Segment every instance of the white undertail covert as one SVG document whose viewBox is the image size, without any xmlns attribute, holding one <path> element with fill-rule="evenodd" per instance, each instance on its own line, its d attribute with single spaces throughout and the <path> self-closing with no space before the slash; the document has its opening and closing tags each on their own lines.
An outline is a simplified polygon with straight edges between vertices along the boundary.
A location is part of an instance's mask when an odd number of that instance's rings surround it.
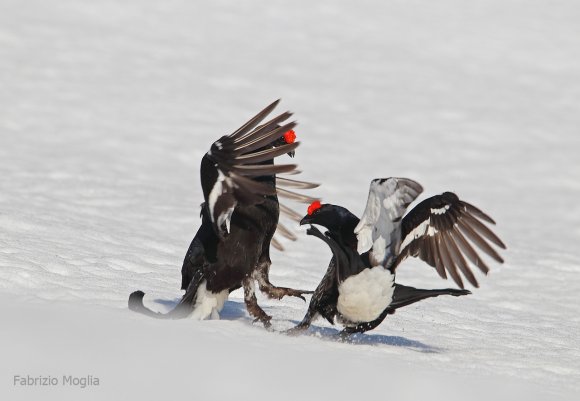
<svg viewBox="0 0 580 401">
<path fill-rule="evenodd" d="M 198 288 L 196 296 L 196 301 L 193 312 L 191 316 L 192 318 L 197 320 L 216 319 L 220 319 L 219 313 L 223 308 L 226 301 L 229 295 L 229 291 L 225 290 L 218 293 L 214 293 L 206 289 L 206 281 L 203 281 Z"/>
<path fill-rule="evenodd" d="M 392 301 L 394 290 L 394 281 L 395 275 L 380 265 L 375 267 L 366 269 L 356 275 L 351 276 L 343 282 L 339 284 L 339 295 L 337 305 L 337 309 L 343 318 L 353 323 L 371 322 L 380 316 Z"/>
</svg>

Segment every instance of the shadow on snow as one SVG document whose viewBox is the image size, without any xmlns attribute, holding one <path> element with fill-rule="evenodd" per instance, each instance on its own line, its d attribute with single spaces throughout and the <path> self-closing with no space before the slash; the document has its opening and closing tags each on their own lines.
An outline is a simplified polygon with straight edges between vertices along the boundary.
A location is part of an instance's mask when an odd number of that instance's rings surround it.
<svg viewBox="0 0 580 401">
<path fill-rule="evenodd" d="M 224 305 L 223 309 L 220 313 L 220 320 L 236 320 L 240 319 L 245 318 L 249 319 L 244 302 L 239 302 L 227 300 Z M 176 298 L 172 300 L 166 299 L 156 299 L 152 301 L 165 307 L 163 313 L 174 309 L 179 302 L 181 298 Z M 269 308 L 265 308 L 266 311 Z"/>
<path fill-rule="evenodd" d="M 356 345 L 362 345 L 377 346 L 382 345 L 405 348 L 424 353 L 439 353 L 445 351 L 441 348 L 435 347 L 418 341 L 399 336 L 390 336 L 379 334 L 370 334 L 360 333 L 354 334 L 346 338 L 340 337 L 340 330 L 330 327 L 311 326 L 303 335 L 319 338 L 323 340 Z M 225 320 L 252 320 L 248 316 L 244 302 L 228 300 L 220 314 L 220 319 Z M 167 311 L 173 309 L 181 298 L 176 298 L 172 300 L 160 299 L 155 299 L 154 302 L 164 306 Z M 295 324 L 300 323 L 297 321 L 291 321 Z"/>
<path fill-rule="evenodd" d="M 424 353 L 440 353 L 444 351 L 442 348 L 435 347 L 418 341 L 399 336 L 391 336 L 379 334 L 374 334 L 358 333 L 345 337 L 340 337 L 340 331 L 334 328 L 328 327 L 311 326 L 304 335 L 347 344 L 376 346 L 383 345 L 405 348 Z M 298 320 L 292 323 L 299 324 Z"/>
</svg>

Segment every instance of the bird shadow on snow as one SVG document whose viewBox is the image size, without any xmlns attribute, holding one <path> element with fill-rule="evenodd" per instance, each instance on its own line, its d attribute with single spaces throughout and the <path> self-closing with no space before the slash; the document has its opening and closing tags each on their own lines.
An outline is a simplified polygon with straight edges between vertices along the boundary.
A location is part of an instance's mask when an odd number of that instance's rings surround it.
<svg viewBox="0 0 580 401">
<path fill-rule="evenodd" d="M 223 309 L 220 313 L 220 320 L 237 320 L 243 318 L 248 318 L 245 305 L 243 302 L 239 302 L 227 300 L 224 305 Z M 173 309 L 174 309 L 181 299 L 182 298 L 176 298 L 171 300 L 167 299 L 156 299 L 152 301 L 156 303 L 164 306 L 166 309 L 164 313 Z"/>
<path fill-rule="evenodd" d="M 303 335 L 311 337 L 315 337 L 327 341 L 332 341 L 346 344 L 374 346 L 387 346 L 405 348 L 424 353 L 442 353 L 444 349 L 436 347 L 414 340 L 399 336 L 390 336 L 379 334 L 366 334 L 364 333 L 354 334 L 346 338 L 340 337 L 340 331 L 334 328 L 328 327 L 311 326 Z M 253 321 L 248 316 L 244 302 L 239 302 L 228 300 L 220 314 L 220 320 L 244 320 Z M 162 299 L 155 299 L 154 302 L 163 306 L 170 310 L 178 304 L 180 297 L 172 300 Z M 295 326 L 299 321 L 291 321 Z"/>
<path fill-rule="evenodd" d="M 163 312 L 165 313 L 175 308 L 175 306 L 179 303 L 180 299 L 181 298 L 176 298 L 171 300 L 169 299 L 155 299 L 152 301 L 163 306 L 167 309 Z"/>
<path fill-rule="evenodd" d="M 435 347 L 416 340 L 412 340 L 401 336 L 391 336 L 379 334 L 375 334 L 357 333 L 345 338 L 340 336 L 340 331 L 334 328 L 326 327 L 311 326 L 304 335 L 347 344 L 357 345 L 380 346 L 384 345 L 388 346 L 406 348 L 410 350 L 426 353 L 440 353 L 444 351 L 444 348 Z M 292 323 L 298 324 L 299 322 L 296 321 Z"/>
</svg>

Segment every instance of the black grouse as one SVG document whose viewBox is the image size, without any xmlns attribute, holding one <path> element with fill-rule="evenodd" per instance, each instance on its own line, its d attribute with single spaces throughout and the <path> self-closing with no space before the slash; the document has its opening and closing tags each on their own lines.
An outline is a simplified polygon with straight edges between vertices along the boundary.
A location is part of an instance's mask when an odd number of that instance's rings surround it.
<svg viewBox="0 0 580 401">
<path fill-rule="evenodd" d="M 222 137 L 214 143 L 202 159 L 200 172 L 204 201 L 201 213 L 202 223 L 189 248 L 182 267 L 182 289 L 186 290 L 177 306 L 167 314 L 155 313 L 143 305 L 143 291 L 136 291 L 129 296 L 129 309 L 158 318 L 181 318 L 191 315 L 198 319 L 217 318 L 230 292 L 243 286 L 245 303 L 251 316 L 269 327 L 271 317 L 258 305 L 255 294 L 254 281 L 258 281 L 259 288 L 271 297 L 279 299 L 287 295 L 303 298 L 303 294 L 313 292 L 273 286 L 269 281 L 270 255 L 270 244 L 280 247 L 273 237 L 277 229 L 284 235 L 293 239 L 293 234 L 279 224 L 280 209 L 296 219 L 296 213 L 279 203 L 277 195 L 284 196 L 303 202 L 311 202 L 315 199 L 281 188 L 314 188 L 319 185 L 275 176 L 281 173 L 297 174 L 296 165 L 292 164 L 275 165 L 272 159 L 286 153 L 292 157 L 300 142 L 295 142 L 295 122 L 285 123 L 292 113 L 286 112 L 263 124 L 259 125 L 280 101 L 276 101 L 263 110 L 232 134 Z"/>
<path fill-rule="evenodd" d="M 361 220 L 345 208 L 339 206 L 314 202 L 300 224 L 318 224 L 329 230 L 324 235 L 312 225 L 306 232 L 310 235 L 314 235 L 327 243 L 334 254 L 326 273 L 313 295 L 305 317 L 291 332 L 298 332 L 309 327 L 313 319 L 321 315 L 333 325 L 336 317 L 345 327 L 341 334 L 345 335 L 372 330 L 397 309 L 424 299 L 441 295 L 460 296 L 470 294 L 465 288 L 460 273 L 474 286 L 479 286 L 466 258 L 486 274 L 489 269 L 474 249 L 474 244 L 498 262 L 503 263 L 501 256 L 490 246 L 489 242 L 505 250 L 505 245 L 483 222 L 496 224 L 487 214 L 449 192 L 431 197 L 421 202 L 403 217 L 407 208 L 422 191 L 422 187 L 414 181 L 402 178 L 374 179 L 371 183 L 366 209 Z M 461 289 L 438 289 L 432 290 L 418 289 L 395 283 L 395 270 L 408 255 L 418 257 L 435 268 L 438 274 L 445 279 L 448 273 Z"/>
</svg>

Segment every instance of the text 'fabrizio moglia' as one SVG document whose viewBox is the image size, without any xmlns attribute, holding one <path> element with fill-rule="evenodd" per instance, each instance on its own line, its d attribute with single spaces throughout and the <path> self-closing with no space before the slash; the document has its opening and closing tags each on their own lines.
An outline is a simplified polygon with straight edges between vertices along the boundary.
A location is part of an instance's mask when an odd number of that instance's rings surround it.
<svg viewBox="0 0 580 401">
<path fill-rule="evenodd" d="M 82 388 L 92 387 L 100 385 L 100 379 L 97 377 L 92 375 L 80 376 L 67 375 L 57 376 L 33 376 L 27 375 L 23 376 L 15 374 L 13 380 L 14 386 L 21 387 L 41 387 L 45 386 L 47 387 L 64 386 Z"/>
</svg>

